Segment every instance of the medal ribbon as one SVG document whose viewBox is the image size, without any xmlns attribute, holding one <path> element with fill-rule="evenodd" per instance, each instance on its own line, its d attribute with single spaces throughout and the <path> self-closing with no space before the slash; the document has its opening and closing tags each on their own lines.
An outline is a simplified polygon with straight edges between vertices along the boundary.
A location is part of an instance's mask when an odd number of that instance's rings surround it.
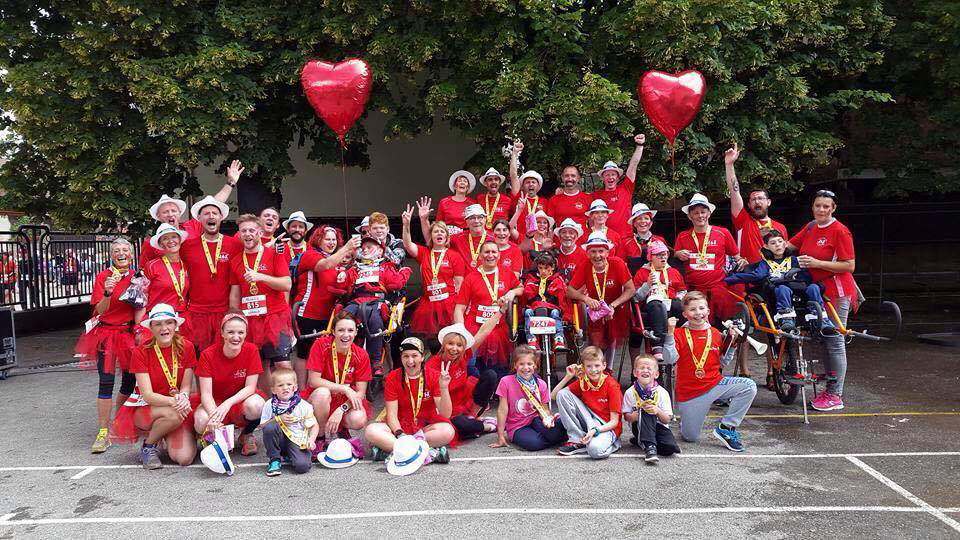
<svg viewBox="0 0 960 540">
<path fill-rule="evenodd" d="M 668 299 L 670 298 L 668 293 L 670 282 L 667 267 L 665 267 L 662 271 L 658 271 L 654 269 L 651 269 L 656 280 L 658 289 L 661 291 L 662 295 Z"/>
<path fill-rule="evenodd" d="M 603 277 L 602 282 L 604 287 L 601 287 L 601 280 L 598 280 L 598 274 L 596 271 L 595 267 L 591 267 L 592 276 L 595 287 L 597 294 L 597 299 L 600 301 L 605 301 L 605 289 L 606 277 L 609 267 L 609 263 L 607 265 L 602 273 Z"/>
<path fill-rule="evenodd" d="M 445 247 L 444 249 L 439 252 L 440 254 L 439 258 L 435 260 L 434 257 L 434 251 L 431 250 L 430 255 L 432 277 L 433 283 L 437 282 L 439 272 L 447 250 Z"/>
<path fill-rule="evenodd" d="M 162 260 L 167 270 L 173 284 L 174 289 L 180 302 L 184 302 L 184 297 L 183 290 L 185 286 L 186 277 L 183 263 L 181 262 L 179 274 L 179 280 L 178 280 L 170 262 L 166 255 L 163 255 Z"/>
<path fill-rule="evenodd" d="M 242 260 L 244 267 L 247 272 L 252 270 L 256 271 L 259 267 L 264 251 L 263 246 L 260 244 L 259 249 L 252 268 L 249 265 L 247 258 L 247 254 L 245 251 L 242 255 Z M 258 289 L 255 282 L 250 284 L 250 292 L 255 295 Z"/>
<path fill-rule="evenodd" d="M 487 273 L 481 271 L 481 277 L 490 295 L 492 303 L 496 304 L 499 297 L 497 293 L 499 282 L 498 276 L 499 274 L 499 267 L 493 271 L 494 277 L 492 286 L 486 277 Z"/>
<path fill-rule="evenodd" d="M 526 204 L 525 202 L 529 214 L 533 214 L 536 210 L 538 205 L 539 196 L 535 196 L 531 198 L 528 197 Z M 533 206 L 530 205 L 530 201 L 533 201 Z"/>
<path fill-rule="evenodd" d="M 297 445 L 301 449 L 305 449 L 307 446 L 306 441 L 297 441 L 292 432 L 283 421 L 279 415 L 275 415 L 274 418 L 279 427 L 286 437 L 292 442 Z"/>
<path fill-rule="evenodd" d="M 520 377 L 516 376 L 522 390 L 526 396 L 528 401 L 534 408 L 542 418 L 546 418 L 550 416 L 550 412 L 545 407 L 539 398 L 538 393 L 534 393 Z M 535 379 L 533 386 L 534 390 L 538 390 L 538 387 Z"/>
<path fill-rule="evenodd" d="M 791 262 L 792 258 L 787 256 L 782 262 L 778 263 L 765 258 L 764 260 L 770 268 L 771 274 L 783 275 L 785 273 L 791 268 L 792 264 Z"/>
<path fill-rule="evenodd" d="M 172 363 L 172 371 L 168 365 L 158 344 L 155 342 L 153 348 L 165 378 L 170 388 L 170 394 L 173 395 L 178 388 L 177 385 L 178 368 L 179 366 L 175 347 L 171 346 Z"/>
<path fill-rule="evenodd" d="M 474 248 L 473 237 L 471 233 L 467 231 L 470 254 L 471 254 L 471 265 L 476 267 L 480 248 L 483 244 L 485 240 L 487 231 L 485 229 L 481 236 L 479 244 L 476 249 Z"/>
<path fill-rule="evenodd" d="M 599 380 L 595 386 L 589 380 L 588 376 L 584 373 L 580 378 L 579 382 L 581 390 L 585 391 L 587 390 L 594 391 L 598 391 L 602 386 L 604 382 L 606 377 L 605 373 L 601 374 Z"/>
<path fill-rule="evenodd" d="M 334 375 L 334 382 L 337 384 L 345 384 L 347 374 L 351 359 L 352 347 L 347 351 L 346 358 L 344 365 L 342 376 L 340 375 L 337 350 L 335 345 L 331 345 L 331 352 Z"/>
<path fill-rule="evenodd" d="M 413 393 L 409 381 L 409 376 L 408 378 L 404 372 L 404 378 L 407 389 L 408 396 L 410 399 L 414 422 L 415 423 L 421 409 L 424 390 L 424 380 L 426 375 L 425 370 L 421 369 L 418 386 L 418 392 L 416 401 L 414 401 Z"/>
<path fill-rule="evenodd" d="M 543 276 L 540 280 L 538 294 L 541 297 L 542 301 L 546 302 L 545 293 L 547 282 L 547 278 Z"/>
<path fill-rule="evenodd" d="M 709 245 L 709 238 L 712 227 L 708 225 L 705 233 L 702 247 L 699 242 L 696 231 L 691 231 L 691 235 L 695 244 L 697 248 L 698 257 L 698 262 L 705 262 L 706 260 L 707 249 Z"/>
<path fill-rule="evenodd" d="M 486 216 L 486 228 L 488 229 L 492 228 L 492 223 L 495 212 L 498 206 L 499 201 L 502 195 L 498 192 L 492 208 L 489 207 L 488 204 L 490 200 L 490 195 L 488 194 L 485 200 L 484 205 L 485 212 Z"/>
<path fill-rule="evenodd" d="M 210 251 L 206 239 L 201 239 L 201 243 L 206 261 L 212 277 L 217 275 L 217 264 L 220 258 L 222 246 L 223 235 L 219 234 L 218 236 L 215 253 L 215 257 L 211 258 Z"/>
<path fill-rule="evenodd" d="M 687 344 L 694 362 L 696 371 L 702 371 L 708 357 L 710 351 L 712 334 L 708 329 L 707 338 L 699 360 L 698 360 L 694 351 L 694 346 L 690 330 L 686 327 L 684 327 L 684 332 Z"/>
</svg>

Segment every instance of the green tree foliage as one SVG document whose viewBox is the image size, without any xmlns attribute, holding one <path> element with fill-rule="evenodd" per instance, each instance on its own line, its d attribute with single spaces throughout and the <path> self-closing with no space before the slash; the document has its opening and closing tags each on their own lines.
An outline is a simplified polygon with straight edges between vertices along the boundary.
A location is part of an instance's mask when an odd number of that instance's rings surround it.
<svg viewBox="0 0 960 540">
<path fill-rule="evenodd" d="M 435 118 L 445 119 L 479 146 L 467 165 L 476 169 L 504 162 L 500 149 L 508 135 L 525 141 L 524 166 L 553 175 L 567 162 L 592 170 L 606 160 L 625 161 L 634 132 L 648 132 L 648 153 L 638 174 L 640 196 L 659 201 L 697 189 L 717 190 L 721 184 L 722 148 L 737 139 L 747 152 L 739 165 L 742 179 L 786 191 L 798 187 L 794 172 L 824 164 L 843 143 L 835 120 L 844 112 L 888 98 L 882 91 L 858 89 L 854 80 L 883 59 L 881 47 L 893 23 L 880 0 L 699 1 L 477 0 L 472 2 L 359 0 L 310 4 L 283 1 L 75 0 L 68 2 L 8 0 L 0 11 L 0 67 L 6 70 L 0 89 L 0 108 L 10 113 L 4 121 L 21 137 L 0 172 L 6 190 L 5 203 L 74 227 L 142 220 L 144 208 L 161 193 L 180 188 L 196 193 L 195 167 L 240 158 L 257 178 L 274 186 L 295 172 L 287 154 L 290 143 L 309 144 L 311 159 L 335 163 L 341 158 L 333 134 L 316 121 L 299 88 L 299 68 L 307 59 L 361 57 L 370 64 L 376 81 L 368 108 L 389 115 L 384 138 L 409 137 L 429 130 Z M 700 115 L 678 140 L 674 173 L 662 137 L 656 136 L 641 111 L 635 94 L 635 82 L 646 69 L 677 70 L 697 68 L 708 78 L 708 93 Z M 366 166 L 368 137 L 361 120 L 349 134 L 348 165 Z"/>
</svg>

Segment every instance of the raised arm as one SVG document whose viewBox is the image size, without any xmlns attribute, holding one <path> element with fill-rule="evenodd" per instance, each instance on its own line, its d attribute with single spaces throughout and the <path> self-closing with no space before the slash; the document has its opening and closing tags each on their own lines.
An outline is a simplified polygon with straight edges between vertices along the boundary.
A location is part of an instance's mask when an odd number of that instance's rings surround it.
<svg viewBox="0 0 960 540">
<path fill-rule="evenodd" d="M 725 179 L 730 200 L 730 206 L 731 216 L 738 216 L 743 209 L 744 204 L 735 171 L 734 164 L 737 160 L 739 156 L 739 151 L 737 143 L 735 141 L 732 147 L 726 150 L 724 154 L 725 172 Z"/>
<path fill-rule="evenodd" d="M 511 195 L 516 196 L 521 190 L 521 186 L 518 173 L 519 163 L 519 156 L 524 147 L 523 143 L 519 140 L 514 140 L 513 142 L 509 168 L 510 189 Z"/>
<path fill-rule="evenodd" d="M 634 136 L 634 141 L 636 145 L 634 152 L 629 161 L 626 173 L 626 177 L 634 181 L 636 180 L 636 173 L 638 165 L 642 158 L 645 141 L 645 134 L 638 134 Z"/>
<path fill-rule="evenodd" d="M 225 204 L 233 189 L 237 184 L 240 178 L 240 176 L 245 169 L 239 160 L 233 160 L 227 169 L 226 174 L 227 180 L 224 186 L 214 195 L 214 199 Z"/>
<path fill-rule="evenodd" d="M 429 237 L 431 224 L 429 220 L 429 215 L 431 210 L 432 200 L 430 197 L 425 196 L 420 198 L 417 204 L 418 208 L 418 212 L 422 234 L 425 241 Z"/>
<path fill-rule="evenodd" d="M 413 210 L 412 206 L 408 204 L 402 215 L 402 239 L 404 247 L 408 254 L 413 258 L 417 258 L 418 254 L 418 246 L 413 242 L 410 229 Z"/>
<path fill-rule="evenodd" d="M 361 246 L 361 241 L 358 234 L 350 238 L 342 247 L 329 257 L 324 258 L 318 261 L 314 268 L 314 272 L 321 272 L 337 266 L 348 254 L 356 251 Z"/>
</svg>

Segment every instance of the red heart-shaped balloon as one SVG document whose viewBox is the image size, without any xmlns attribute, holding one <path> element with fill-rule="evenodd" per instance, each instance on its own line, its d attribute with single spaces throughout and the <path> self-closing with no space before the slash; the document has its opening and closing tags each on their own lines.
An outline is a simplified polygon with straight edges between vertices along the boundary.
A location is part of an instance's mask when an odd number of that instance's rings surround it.
<svg viewBox="0 0 960 540">
<path fill-rule="evenodd" d="M 370 92 L 371 84 L 371 75 L 368 65 L 361 59 L 351 59 L 335 64 L 318 60 L 305 63 L 301 72 L 301 82 L 307 99 L 317 114 L 338 136 L 342 141 L 346 132 L 362 113 Z"/>
<path fill-rule="evenodd" d="M 654 70 L 645 73 L 637 83 L 637 92 L 644 111 L 654 127 L 673 144 L 678 133 L 691 122 L 698 111 L 705 93 L 705 79 L 699 71 L 690 70 L 674 75 Z"/>
</svg>

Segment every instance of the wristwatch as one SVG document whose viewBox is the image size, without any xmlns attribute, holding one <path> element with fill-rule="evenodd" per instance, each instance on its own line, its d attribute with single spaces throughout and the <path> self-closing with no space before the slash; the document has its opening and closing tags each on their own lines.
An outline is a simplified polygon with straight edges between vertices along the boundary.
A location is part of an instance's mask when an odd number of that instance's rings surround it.
<svg viewBox="0 0 960 540">
<path fill-rule="evenodd" d="M 393 432 L 394 436 L 398 438 L 404 435 L 404 433 L 402 429 L 398 429 Z"/>
<path fill-rule="evenodd" d="M 594 427 L 593 429 L 594 433 L 594 437 L 599 436 L 599 435 L 601 432 L 599 427 Z"/>
<path fill-rule="evenodd" d="M 345 403 L 341 405 L 340 408 L 343 412 L 345 412 L 349 410 L 349 404 L 347 403 Z"/>
</svg>

